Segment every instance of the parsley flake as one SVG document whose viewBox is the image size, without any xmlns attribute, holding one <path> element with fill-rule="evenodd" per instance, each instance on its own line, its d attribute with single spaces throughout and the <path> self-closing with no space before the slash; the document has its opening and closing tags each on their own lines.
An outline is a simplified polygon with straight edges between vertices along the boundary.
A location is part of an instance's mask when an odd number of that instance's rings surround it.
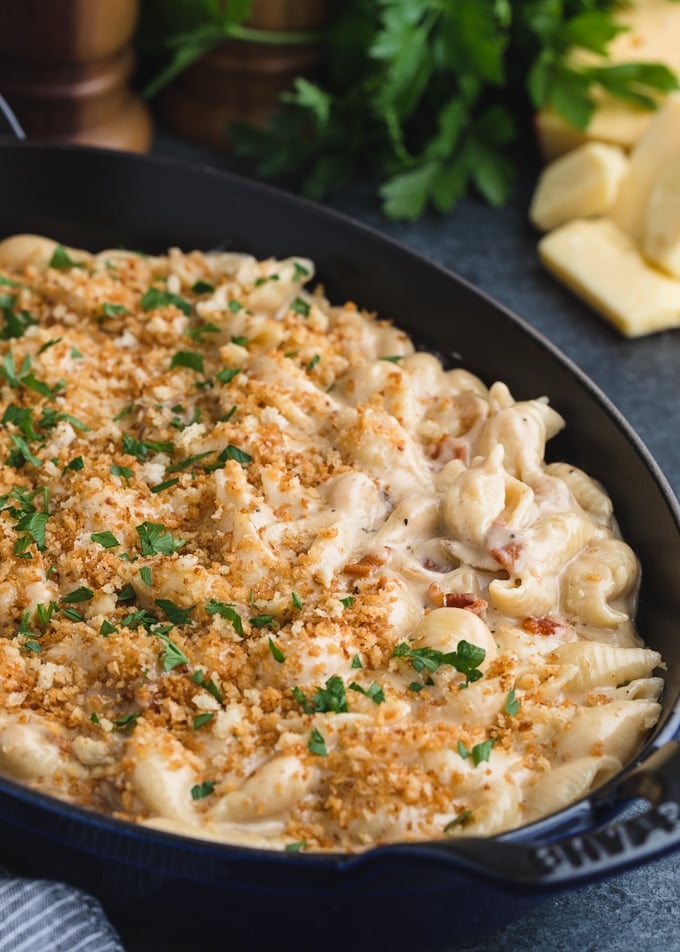
<svg viewBox="0 0 680 952">
<path fill-rule="evenodd" d="M 191 369 L 199 373 L 204 373 L 204 358 L 200 353 L 193 351 L 177 351 L 172 357 L 170 363 L 170 368 L 183 367 Z"/>
<path fill-rule="evenodd" d="M 191 793 L 192 800 L 196 801 L 204 798 L 210 795 L 214 792 L 215 782 L 207 780 L 199 784 L 192 786 Z"/>
<path fill-rule="evenodd" d="M 176 552 L 186 544 L 185 540 L 176 537 L 163 525 L 146 521 L 135 527 L 141 543 L 141 555 L 146 556 L 158 554 L 169 555 Z"/>
<path fill-rule="evenodd" d="M 325 740 L 323 736 L 317 728 L 312 728 L 308 742 L 308 750 L 313 754 L 324 757 L 328 756 Z"/>
<path fill-rule="evenodd" d="M 285 655 L 278 645 L 277 645 L 270 636 L 268 640 L 268 645 L 272 656 L 276 662 L 281 663 L 285 662 L 286 658 Z"/>
<path fill-rule="evenodd" d="M 192 308 L 191 304 L 183 298 L 175 294 L 153 287 L 147 290 L 141 298 L 140 303 L 143 311 L 147 311 L 169 306 L 174 306 L 188 316 L 191 314 Z"/>
<path fill-rule="evenodd" d="M 207 712 L 194 716 L 193 721 L 193 729 L 197 730 L 209 723 L 213 720 L 215 716 L 215 712 Z"/>
<path fill-rule="evenodd" d="M 240 615 L 236 610 L 233 605 L 212 599 L 205 605 L 206 612 L 211 615 L 217 615 L 231 622 L 235 631 L 240 637 L 244 637 L 244 632 L 242 620 Z"/>
</svg>

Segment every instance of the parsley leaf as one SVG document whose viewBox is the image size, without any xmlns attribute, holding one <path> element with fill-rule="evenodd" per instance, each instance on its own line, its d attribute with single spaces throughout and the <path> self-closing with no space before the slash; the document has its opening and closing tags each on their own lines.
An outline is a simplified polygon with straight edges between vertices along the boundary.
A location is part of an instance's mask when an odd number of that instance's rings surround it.
<svg viewBox="0 0 680 952">
<path fill-rule="evenodd" d="M 268 645 L 273 658 L 279 663 L 285 662 L 285 655 L 278 645 L 277 645 L 270 636 L 268 640 Z"/>
<path fill-rule="evenodd" d="M 170 368 L 181 367 L 188 368 L 200 373 L 204 373 L 204 358 L 200 353 L 193 351 L 177 351 L 172 357 L 170 363 Z"/>
<path fill-rule="evenodd" d="M 196 606 L 192 606 L 182 609 L 177 606 L 169 599 L 156 599 L 155 603 L 164 613 L 170 622 L 176 625 L 185 625 L 191 623 L 190 615 Z"/>
<path fill-rule="evenodd" d="M 426 671 L 434 674 L 442 665 L 450 665 L 467 677 L 464 686 L 480 679 L 483 675 L 478 666 L 484 661 L 486 654 L 484 649 L 461 639 L 455 652 L 444 652 L 427 647 L 419 648 L 412 648 L 408 643 L 404 642 L 396 646 L 393 652 L 393 657 L 408 659 L 414 669 L 419 673 Z"/>
<path fill-rule="evenodd" d="M 317 728 L 312 728 L 308 742 L 308 748 L 310 752 L 316 755 L 324 757 L 328 756 L 325 740 L 323 736 Z"/>
<path fill-rule="evenodd" d="M 47 267 L 61 270 L 65 270 L 82 265 L 83 262 L 74 261 L 70 256 L 66 248 L 61 245 L 57 245 L 54 250 Z"/>
<path fill-rule="evenodd" d="M 143 556 L 158 554 L 165 555 L 172 555 L 186 544 L 185 540 L 176 537 L 163 525 L 146 521 L 140 525 L 135 527 L 141 543 L 141 551 Z"/>
<path fill-rule="evenodd" d="M 205 606 L 206 612 L 211 615 L 217 615 L 231 622 L 234 629 L 240 637 L 244 637 L 245 634 L 241 617 L 234 607 L 230 604 L 211 599 Z"/>
<path fill-rule="evenodd" d="M 192 800 L 196 801 L 205 798 L 214 792 L 215 782 L 207 780 L 202 783 L 192 786 L 191 793 Z"/>
<path fill-rule="evenodd" d="M 152 287 L 147 290 L 141 298 L 140 303 L 143 311 L 147 311 L 172 305 L 182 311 L 185 315 L 189 316 L 192 311 L 192 305 L 185 299 L 175 294 Z"/>
</svg>

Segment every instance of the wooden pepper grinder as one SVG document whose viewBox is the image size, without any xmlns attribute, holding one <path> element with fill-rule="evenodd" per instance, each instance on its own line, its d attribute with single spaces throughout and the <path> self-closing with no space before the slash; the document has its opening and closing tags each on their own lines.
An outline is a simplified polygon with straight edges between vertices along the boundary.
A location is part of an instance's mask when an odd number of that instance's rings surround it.
<svg viewBox="0 0 680 952">
<path fill-rule="evenodd" d="M 171 131 L 184 138 L 210 148 L 227 151 L 231 148 L 228 124 L 236 120 L 264 126 L 280 106 L 279 96 L 291 87 L 296 76 L 311 74 L 321 58 L 321 44 L 299 45 L 277 45 L 237 40 L 225 42 L 201 58 L 178 77 L 159 97 L 159 112 Z M 327 23 L 331 7 L 330 0 L 253 0 L 247 26 L 270 31 L 301 32 L 318 30 Z"/>
<path fill-rule="evenodd" d="M 0 0 L 0 94 L 4 95 L 28 136 L 53 141 L 80 143 L 133 151 L 147 151 L 151 142 L 152 130 L 149 112 L 128 84 L 134 64 L 132 39 L 139 10 L 138 0 Z"/>
</svg>

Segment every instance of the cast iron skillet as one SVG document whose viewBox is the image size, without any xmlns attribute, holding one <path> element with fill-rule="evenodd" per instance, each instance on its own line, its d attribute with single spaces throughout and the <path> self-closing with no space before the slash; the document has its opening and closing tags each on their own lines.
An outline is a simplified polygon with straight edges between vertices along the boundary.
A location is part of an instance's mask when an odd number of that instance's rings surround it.
<svg viewBox="0 0 680 952">
<path fill-rule="evenodd" d="M 569 425 L 551 447 L 552 458 L 567 458 L 604 482 L 612 496 L 623 533 L 639 555 L 644 570 L 638 621 L 645 642 L 661 652 L 668 666 L 662 721 L 641 751 L 637 768 L 625 771 L 595 795 L 539 823 L 499 837 L 378 848 L 358 856 L 287 854 L 207 843 L 153 831 L 94 815 L 0 780 L 0 819 L 3 862 L 32 874 L 65 879 L 98 895 L 121 930 L 145 918 L 154 936 L 186 934 L 189 949 L 201 947 L 201 936 L 220 936 L 234 948 L 290 947 L 299 944 L 336 948 L 429 949 L 473 939 L 523 913 L 549 889 L 563 888 L 649 860 L 680 845 L 680 762 L 678 741 L 680 680 L 680 583 L 680 511 L 669 487 L 643 445 L 614 408 L 582 373 L 537 333 L 469 284 L 373 231 L 296 197 L 225 174 L 164 160 L 99 151 L 14 143 L 0 147 L 0 238 L 16 232 L 36 232 L 91 251 L 119 245 L 158 253 L 169 247 L 234 249 L 262 256 L 296 254 L 313 257 L 331 300 L 352 299 L 390 318 L 453 365 L 462 364 L 489 382 L 504 379 L 518 399 L 546 394 Z M 641 796 L 647 800 L 643 811 L 624 809 Z"/>
</svg>

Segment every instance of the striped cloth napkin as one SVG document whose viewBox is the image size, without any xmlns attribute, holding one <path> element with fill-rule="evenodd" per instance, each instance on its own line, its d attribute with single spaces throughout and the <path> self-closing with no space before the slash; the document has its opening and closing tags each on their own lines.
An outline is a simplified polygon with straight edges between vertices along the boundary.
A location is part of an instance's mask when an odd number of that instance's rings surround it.
<svg viewBox="0 0 680 952">
<path fill-rule="evenodd" d="M 16 878 L 0 867 L 0 952 L 124 952 L 120 939 L 109 923 L 98 901 L 91 896 L 69 886 L 55 882 Z"/>
</svg>

